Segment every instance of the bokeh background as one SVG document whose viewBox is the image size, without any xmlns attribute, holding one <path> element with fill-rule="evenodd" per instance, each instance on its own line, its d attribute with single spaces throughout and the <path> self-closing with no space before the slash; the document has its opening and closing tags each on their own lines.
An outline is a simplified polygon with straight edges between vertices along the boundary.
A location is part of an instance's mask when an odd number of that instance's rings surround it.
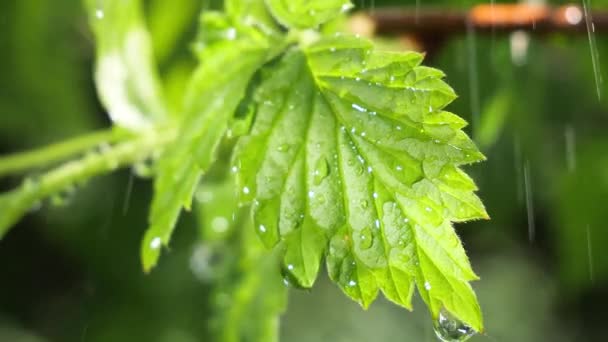
<svg viewBox="0 0 608 342">
<path fill-rule="evenodd" d="M 471 32 L 450 37 L 425 62 L 443 70 L 460 97 L 448 108 L 474 123 L 468 129 L 489 159 L 466 170 L 475 177 L 492 221 L 456 225 L 481 281 L 474 283 L 484 312 L 488 334 L 472 338 L 476 341 L 601 341 L 605 337 L 606 307 L 608 303 L 608 259 L 605 253 L 608 237 L 608 34 L 596 33 L 598 64 L 594 70 L 588 34 L 531 33 L 487 34 Z M 151 183 L 126 170 L 97 179 L 78 190 L 65 207 L 43 205 L 32 212 L 0 242 L 0 341 L 209 341 L 210 291 L 209 255 L 192 215 L 184 215 L 169 251 L 162 258 L 159 267 L 147 276 L 141 270 L 138 253 L 151 197 Z M 111 125 L 95 94 L 92 76 L 94 44 L 80 0 L 5 0 L 0 2 L 0 153 L 4 154 L 47 144 Z M 282 341 L 435 341 L 431 321 L 420 299 L 413 314 L 380 299 L 366 312 L 350 301 L 324 275 L 311 291 L 290 290 L 289 307 L 281 322 Z M 199 9 L 221 7 L 221 1 L 173 0 L 150 0 L 146 2 L 146 13 L 169 102 L 177 101 L 184 81 L 195 62 L 188 48 L 195 32 Z M 355 1 L 359 9 L 370 11 L 389 5 L 465 9 L 488 1 L 443 0 L 374 1 Z M 0 190 L 11 189 L 19 178 L 0 179 Z M 607 0 L 590 0 L 591 8 L 608 11 Z M 526 47 L 514 58 L 514 40 L 524 38 Z M 408 47 L 408 40 L 400 36 L 395 46 Z M 603 76 L 604 82 L 597 88 L 596 77 Z M 563 5 L 566 1 L 546 1 L 552 5 Z"/>
</svg>

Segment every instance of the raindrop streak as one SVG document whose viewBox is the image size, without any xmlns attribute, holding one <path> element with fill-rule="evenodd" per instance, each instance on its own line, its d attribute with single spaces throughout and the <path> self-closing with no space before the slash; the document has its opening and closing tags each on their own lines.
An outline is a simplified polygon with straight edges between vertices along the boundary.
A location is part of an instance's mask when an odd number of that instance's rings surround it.
<svg viewBox="0 0 608 342">
<path fill-rule="evenodd" d="M 536 235 L 534 212 L 533 204 L 532 187 L 530 176 L 529 161 L 524 164 L 524 181 L 525 191 L 526 205 L 528 221 L 528 233 L 529 241 L 532 242 L 535 240 L 535 233 Z"/>
<path fill-rule="evenodd" d="M 463 322 L 454 317 L 444 309 L 442 309 L 437 319 L 434 323 L 434 329 L 436 335 L 440 341 L 449 342 L 465 341 L 477 333 L 474 329 L 467 325 Z"/>
<path fill-rule="evenodd" d="M 576 138 L 574 129 L 571 125 L 567 125 L 564 132 L 565 138 L 565 146 L 566 160 L 567 168 L 569 172 L 574 172 L 576 167 Z"/>
<path fill-rule="evenodd" d="M 468 63 L 470 101 L 472 117 L 472 134 L 475 140 L 477 130 L 479 126 L 479 118 L 480 108 L 477 62 L 477 56 L 475 32 L 473 22 L 469 20 L 467 23 L 467 37 L 468 59 Z"/>
<path fill-rule="evenodd" d="M 514 157 L 515 173 L 516 179 L 517 199 L 519 204 L 523 203 L 523 193 L 522 189 L 523 189 L 521 170 L 522 161 L 521 152 L 521 148 L 519 138 L 516 136 L 514 139 Z"/>
<path fill-rule="evenodd" d="M 594 275 L 593 258 L 592 245 L 591 240 L 591 236 L 590 225 L 587 225 L 586 228 L 587 251 L 589 272 L 590 279 L 593 284 L 594 282 Z"/>
<path fill-rule="evenodd" d="M 592 63 L 594 74 L 598 98 L 601 102 L 601 88 L 603 81 L 599 61 L 599 52 L 597 46 L 595 35 L 595 28 L 592 16 L 589 10 L 590 4 L 589 5 L 590 0 L 582 0 L 586 25 L 588 36 L 591 55 Z"/>
<path fill-rule="evenodd" d="M 125 216 L 129 209 L 133 185 L 133 181 L 134 177 L 133 173 L 131 172 L 129 176 L 129 177 L 126 190 L 122 208 L 122 215 Z"/>
<path fill-rule="evenodd" d="M 495 11 L 495 0 L 491 0 L 490 3 L 490 10 L 491 30 L 491 44 L 490 49 L 491 49 L 490 53 L 492 57 L 493 57 L 496 50 L 495 48 L 496 34 L 496 28 L 495 24 L 496 20 Z"/>
</svg>

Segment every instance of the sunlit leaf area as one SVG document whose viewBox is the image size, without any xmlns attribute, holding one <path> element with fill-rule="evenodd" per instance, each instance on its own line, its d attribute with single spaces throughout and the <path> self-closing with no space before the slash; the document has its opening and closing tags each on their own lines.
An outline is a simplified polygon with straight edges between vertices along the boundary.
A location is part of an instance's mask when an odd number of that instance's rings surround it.
<svg viewBox="0 0 608 342">
<path fill-rule="evenodd" d="M 530 341 L 604 341 L 608 298 L 607 213 L 608 183 L 608 1 L 342 0 L 17 0 L 0 2 L 0 342 L 77 341 L 223 342 Z"/>
</svg>

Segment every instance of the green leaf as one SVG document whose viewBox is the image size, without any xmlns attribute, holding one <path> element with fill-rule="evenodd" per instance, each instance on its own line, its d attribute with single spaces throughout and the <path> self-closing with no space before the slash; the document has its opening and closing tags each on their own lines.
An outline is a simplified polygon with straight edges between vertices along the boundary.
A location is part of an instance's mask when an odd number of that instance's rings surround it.
<svg viewBox="0 0 608 342">
<path fill-rule="evenodd" d="M 214 341 L 229 342 L 252 341 L 278 341 L 279 331 L 279 316 L 285 310 L 287 290 L 280 273 L 281 254 L 279 250 L 271 252 L 267 251 L 256 236 L 245 208 L 238 208 L 233 174 L 224 172 L 216 172 L 202 182 L 196 194 L 198 218 L 201 232 L 202 250 L 208 252 L 210 261 L 207 280 L 214 280 L 210 306 L 213 310 L 213 318 L 210 323 Z M 223 171 L 228 171 L 226 166 L 217 167 L 218 162 L 209 175 L 219 168 Z M 218 180 L 217 174 L 224 175 Z"/>
<path fill-rule="evenodd" d="M 143 240 L 141 256 L 144 270 L 148 271 L 157 263 L 161 245 L 167 246 L 182 208 L 189 209 L 193 193 L 202 175 L 215 160 L 217 147 L 225 133 L 231 118 L 244 96 L 252 76 L 269 59 L 270 41 L 262 41 L 260 36 L 252 36 L 244 32 L 237 32 L 234 37 L 230 36 L 226 39 L 216 39 L 212 37 L 211 43 L 201 45 L 200 55 L 202 62 L 195 72 L 188 87 L 185 104 L 186 111 L 176 141 L 168 147 L 159 162 L 159 170 L 154 183 L 155 194 L 149 218 L 150 225 Z"/>
<path fill-rule="evenodd" d="M 258 30 L 268 36 L 275 36 L 280 34 L 280 29 L 266 6 L 263 0 L 226 0 L 224 3 L 226 13 L 238 26 L 247 26 Z"/>
<path fill-rule="evenodd" d="M 349 0 L 292 0 L 288 1 L 284 0 L 266 0 L 266 4 L 273 15 L 280 23 L 287 27 L 292 28 L 304 29 L 309 28 L 314 28 L 326 22 L 335 18 L 341 13 L 350 10 L 353 6 Z"/>
<path fill-rule="evenodd" d="M 149 33 L 143 22 L 141 1 L 135 0 L 106 0 L 102 1 L 92 0 L 87 0 L 87 5 L 89 20 L 96 37 L 96 60 L 95 81 L 101 100 L 106 108 L 113 122 L 117 125 L 134 130 L 138 130 L 150 126 L 153 121 L 161 120 L 167 116 L 152 50 Z"/>
<path fill-rule="evenodd" d="M 443 80 L 441 71 L 419 65 L 423 57 L 418 53 L 375 52 L 368 41 L 351 37 L 337 36 L 311 45 L 303 52 L 294 50 L 287 54 L 265 80 L 256 93 L 257 108 L 256 119 L 249 135 L 241 138 L 235 150 L 234 159 L 242 202 L 252 202 L 256 231 L 268 248 L 279 244 L 284 248 L 283 267 L 304 287 L 312 287 L 318 272 L 320 260 L 325 257 L 329 274 L 348 296 L 367 308 L 381 290 L 393 302 L 411 309 L 411 298 L 416 285 L 435 318 L 442 307 L 477 330 L 482 330 L 481 312 L 469 281 L 477 279 L 451 222 L 487 218 L 483 205 L 474 192 L 477 186 L 458 166 L 484 160 L 483 156 L 462 130 L 467 122 L 443 109 L 457 96 Z"/>
<path fill-rule="evenodd" d="M 215 336 L 214 341 L 229 342 L 254 341 L 275 342 L 279 340 L 279 319 L 287 304 L 287 287 L 279 272 L 280 258 L 280 251 L 268 252 L 256 237 L 249 219 L 248 223 L 241 225 L 238 229 L 239 234 L 226 245 L 221 248 L 223 254 L 224 270 L 220 272 L 220 279 L 215 285 L 211 298 L 213 299 L 214 317 L 212 321 L 212 330 Z"/>
</svg>

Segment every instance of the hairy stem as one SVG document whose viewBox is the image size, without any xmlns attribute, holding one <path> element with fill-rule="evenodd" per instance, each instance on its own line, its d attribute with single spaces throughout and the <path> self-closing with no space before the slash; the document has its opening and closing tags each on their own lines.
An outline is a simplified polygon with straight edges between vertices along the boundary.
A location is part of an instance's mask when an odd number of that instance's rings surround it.
<svg viewBox="0 0 608 342">
<path fill-rule="evenodd" d="M 154 153 L 160 150 L 175 138 L 176 132 L 173 128 L 162 127 L 144 132 L 127 140 L 97 151 L 88 153 L 79 159 L 68 162 L 51 170 L 39 177 L 26 179 L 20 187 L 10 192 L 0 196 L 0 207 L 4 213 L 0 218 L 0 239 L 7 232 L 9 228 L 21 218 L 26 212 L 40 201 L 56 195 L 60 195 L 67 190 L 71 189 L 77 184 L 82 183 L 96 176 L 111 172 L 119 168 L 143 161 Z"/>
<path fill-rule="evenodd" d="M 18 174 L 33 169 L 38 169 L 46 167 L 75 155 L 91 149 L 102 144 L 112 144 L 133 136 L 133 133 L 120 129 L 113 128 L 99 131 L 77 137 L 33 150 L 11 154 L 0 158 L 0 177 L 10 174 Z"/>
</svg>

